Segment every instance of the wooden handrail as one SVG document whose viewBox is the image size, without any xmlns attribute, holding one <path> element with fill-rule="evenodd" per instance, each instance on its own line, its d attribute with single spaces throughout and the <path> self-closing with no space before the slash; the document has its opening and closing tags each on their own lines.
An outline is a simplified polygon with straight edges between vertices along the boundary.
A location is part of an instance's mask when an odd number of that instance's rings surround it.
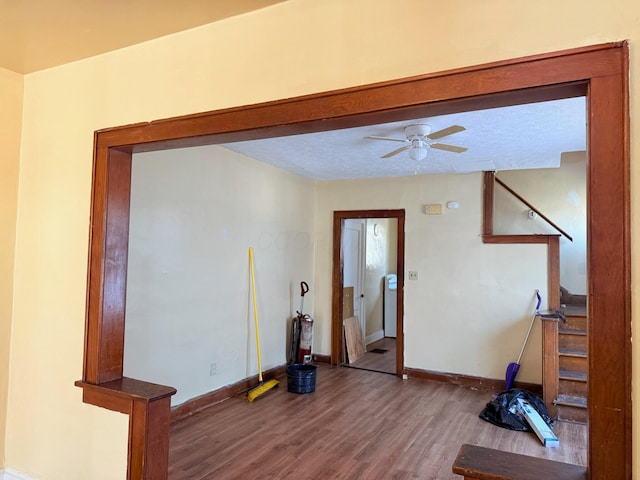
<svg viewBox="0 0 640 480">
<path fill-rule="evenodd" d="M 494 175 L 494 180 L 505 189 L 538 215 L 557 231 L 569 240 L 573 241 L 572 237 L 547 217 L 534 206 L 525 199 L 502 181 L 498 177 Z"/>
</svg>

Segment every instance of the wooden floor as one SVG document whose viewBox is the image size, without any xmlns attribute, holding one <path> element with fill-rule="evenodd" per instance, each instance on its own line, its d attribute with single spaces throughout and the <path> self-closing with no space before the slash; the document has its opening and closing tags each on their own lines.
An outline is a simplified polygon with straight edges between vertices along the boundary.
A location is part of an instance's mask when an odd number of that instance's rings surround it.
<svg viewBox="0 0 640 480">
<path fill-rule="evenodd" d="M 366 346 L 366 352 L 364 356 L 348 366 L 350 367 L 394 374 L 396 373 L 396 338 L 383 338 Z"/>
<path fill-rule="evenodd" d="M 250 404 L 242 396 L 232 398 L 172 425 L 171 434 L 169 479 L 175 480 L 263 478 L 267 479 L 462 479 L 451 473 L 451 466 L 461 445 L 466 443 L 581 465 L 586 465 L 586 426 L 559 422 L 554 429 L 560 441 L 560 448 L 544 448 L 533 433 L 514 432 L 494 426 L 477 417 L 492 393 L 416 379 L 403 380 L 394 376 L 357 369 L 318 365 L 315 392 L 306 394 L 287 393 L 286 378 L 282 379 L 279 388 Z"/>
</svg>

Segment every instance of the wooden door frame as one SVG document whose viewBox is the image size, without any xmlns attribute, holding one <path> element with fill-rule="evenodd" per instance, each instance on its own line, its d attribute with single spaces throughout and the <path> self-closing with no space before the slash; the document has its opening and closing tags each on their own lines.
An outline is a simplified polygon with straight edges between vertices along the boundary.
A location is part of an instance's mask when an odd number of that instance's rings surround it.
<svg viewBox="0 0 640 480">
<path fill-rule="evenodd" d="M 338 365 L 344 361 L 343 354 L 344 347 L 343 334 L 343 277 L 342 238 L 342 229 L 345 219 L 367 219 L 384 218 L 397 220 L 397 260 L 396 264 L 397 282 L 396 330 L 396 358 L 395 367 L 396 375 L 402 375 L 404 371 L 404 331 L 403 327 L 404 303 L 404 257 L 405 235 L 405 209 L 397 209 L 393 210 L 366 210 L 334 211 L 333 219 L 332 268 L 331 361 L 332 365 Z"/>
<path fill-rule="evenodd" d="M 589 470 L 591 478 L 632 478 L 631 337 L 631 306 L 629 128 L 628 45 L 624 41 L 527 57 L 284 100 L 102 130 L 95 133 L 83 378 L 76 384 L 83 388 L 83 401 L 130 414 L 128 478 L 162 478 L 169 434 L 167 396 L 172 389 L 153 391 L 144 383 L 123 379 L 125 303 L 132 153 L 137 152 L 217 143 L 374 124 L 449 113 L 586 95 L 588 116 L 588 174 L 589 368 Z"/>
</svg>

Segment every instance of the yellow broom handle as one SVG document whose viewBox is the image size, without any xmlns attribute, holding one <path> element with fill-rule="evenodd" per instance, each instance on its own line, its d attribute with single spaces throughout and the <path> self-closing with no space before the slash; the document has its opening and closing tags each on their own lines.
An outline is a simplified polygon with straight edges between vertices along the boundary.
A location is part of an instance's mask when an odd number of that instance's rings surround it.
<svg viewBox="0 0 640 480">
<path fill-rule="evenodd" d="M 259 374 L 259 381 L 262 382 L 263 380 L 262 373 L 261 356 L 260 341 L 259 330 L 258 317 L 256 296 L 255 279 L 253 257 L 253 249 L 249 246 L 250 271 L 253 302 L 254 318 L 256 338 L 257 352 L 257 358 Z"/>
</svg>

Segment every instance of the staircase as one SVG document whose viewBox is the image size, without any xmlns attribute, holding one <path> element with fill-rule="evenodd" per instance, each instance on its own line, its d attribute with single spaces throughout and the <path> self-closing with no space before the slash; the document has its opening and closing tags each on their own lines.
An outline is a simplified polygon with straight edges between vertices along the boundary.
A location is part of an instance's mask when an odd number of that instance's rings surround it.
<svg viewBox="0 0 640 480">
<path fill-rule="evenodd" d="M 552 418 L 579 423 L 587 423 L 588 417 L 587 403 L 588 391 L 588 333 L 586 307 L 587 299 L 585 294 L 572 294 L 560 285 L 560 234 L 571 240 L 570 236 L 547 218 L 537 209 L 502 181 L 496 177 L 495 172 L 484 172 L 483 183 L 483 210 L 482 239 L 485 244 L 547 244 L 548 312 L 556 312 L 562 305 L 566 318 L 565 324 L 553 315 L 546 317 L 541 315 L 542 325 L 542 376 L 543 400 Z M 538 234 L 494 234 L 494 189 L 496 182 L 551 225 L 559 234 L 542 235 Z"/>
<path fill-rule="evenodd" d="M 566 309 L 566 323 L 558 322 L 558 388 L 556 398 L 553 402 L 556 408 L 557 419 L 561 420 L 587 424 L 588 360 L 587 354 L 588 348 L 587 318 L 586 309 L 577 307 Z"/>
</svg>

